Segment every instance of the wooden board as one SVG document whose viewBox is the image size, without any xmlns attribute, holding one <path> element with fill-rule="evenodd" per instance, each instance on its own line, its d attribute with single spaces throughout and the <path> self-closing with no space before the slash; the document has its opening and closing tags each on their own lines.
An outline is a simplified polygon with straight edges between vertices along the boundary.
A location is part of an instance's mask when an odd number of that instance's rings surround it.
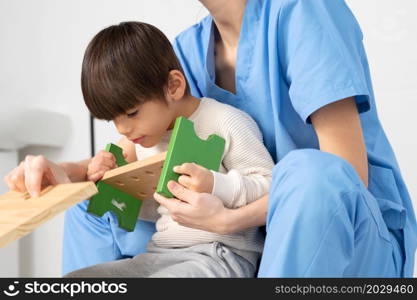
<svg viewBox="0 0 417 300">
<path fill-rule="evenodd" d="M 27 193 L 20 193 L 11 191 L 5 194 L 0 196 L 0 247 L 3 247 L 9 243 L 31 232 L 43 223 L 65 210 L 79 202 L 88 198 L 97 193 L 97 188 L 93 182 L 83 182 L 79 183 L 61 184 L 55 186 L 51 186 L 46 188 L 41 192 L 40 196 L 31 198 Z"/>
<path fill-rule="evenodd" d="M 134 162 L 129 164 L 109 171 L 105 173 L 101 181 L 132 196 L 141 200 L 153 199 L 153 194 L 157 187 L 159 179 L 166 155 L 166 151 L 142 160 Z"/>
</svg>

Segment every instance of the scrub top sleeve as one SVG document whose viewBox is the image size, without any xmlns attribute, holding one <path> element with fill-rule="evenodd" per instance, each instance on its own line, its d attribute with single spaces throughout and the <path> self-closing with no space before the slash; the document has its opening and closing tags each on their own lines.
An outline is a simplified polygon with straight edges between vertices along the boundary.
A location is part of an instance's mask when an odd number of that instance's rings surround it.
<svg viewBox="0 0 417 300">
<path fill-rule="evenodd" d="M 177 57 L 179 60 L 185 74 L 187 80 L 188 86 L 189 84 L 191 94 L 196 97 L 201 98 L 202 94 L 199 88 L 198 87 L 196 78 L 194 77 L 188 60 L 187 59 L 187 55 L 185 54 L 179 41 L 180 37 L 176 37 L 178 38 L 175 38 L 172 44 Z"/>
<path fill-rule="evenodd" d="M 285 3 L 280 12 L 278 28 L 279 45 L 278 46 L 281 65 L 289 90 L 290 98 L 293 106 L 304 122 L 309 123 L 309 116 L 318 109 L 333 102 L 350 97 L 355 97 L 359 114 L 370 109 L 369 91 L 366 73 L 368 66 L 362 40 L 363 36 L 358 24 L 352 13 L 343 0 L 316 0 L 312 1 L 290 0 Z"/>
</svg>

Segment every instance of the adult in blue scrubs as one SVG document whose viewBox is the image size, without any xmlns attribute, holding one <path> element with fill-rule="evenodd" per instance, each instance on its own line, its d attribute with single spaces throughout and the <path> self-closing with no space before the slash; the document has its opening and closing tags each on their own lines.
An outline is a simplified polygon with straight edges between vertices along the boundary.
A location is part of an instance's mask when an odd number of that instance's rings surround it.
<svg viewBox="0 0 417 300">
<path fill-rule="evenodd" d="M 295 277 L 300 276 L 323 277 L 387 277 L 412 276 L 417 238 L 417 227 L 412 204 L 393 152 L 378 119 L 367 60 L 362 41 L 362 33 L 353 15 L 343 0 L 247 0 L 242 18 L 235 70 L 234 92 L 220 87 L 216 75 L 216 40 L 220 37 L 212 14 L 182 33 L 174 41 L 175 50 L 183 66 L 193 95 L 199 97 L 211 97 L 245 111 L 256 120 L 263 134 L 265 144 L 276 162 L 271 189 L 269 195 L 265 245 L 258 276 L 263 277 Z M 85 214 L 85 203 L 67 212 L 64 242 L 64 273 L 91 264 L 133 255 L 143 251 L 142 247 L 146 242 L 144 235 L 153 233 L 153 225 L 139 222 L 135 233 L 125 233 L 118 230 L 111 215 L 98 219 Z M 336 152 L 319 150 L 325 150 L 313 120 L 315 114 L 343 99 L 355 99 L 367 153 L 367 178 L 361 178 L 354 166 Z M 184 210 L 182 216 L 188 226 L 214 230 L 209 223 L 194 221 Z M 91 249 L 79 249 L 78 241 L 90 239 Z M 175 195 L 187 202 L 189 194 L 175 190 Z M 201 1 L 208 7 L 222 1 Z M 202 203 L 197 209 L 203 213 L 206 209 Z M 172 205 L 160 199 L 170 210 Z M 212 202 L 221 201 L 213 197 Z"/>
</svg>

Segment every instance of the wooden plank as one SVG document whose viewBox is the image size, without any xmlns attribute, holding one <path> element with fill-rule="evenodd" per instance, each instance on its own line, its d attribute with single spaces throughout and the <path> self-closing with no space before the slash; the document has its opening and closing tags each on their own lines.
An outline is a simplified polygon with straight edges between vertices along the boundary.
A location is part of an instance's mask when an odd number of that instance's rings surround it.
<svg viewBox="0 0 417 300">
<path fill-rule="evenodd" d="M 164 162 L 166 156 L 166 152 L 163 152 L 142 160 L 134 162 L 129 164 L 106 172 L 101 181 L 136 198 L 143 200 L 153 199 L 153 194 L 156 189 Z"/>
<path fill-rule="evenodd" d="M 40 196 L 31 198 L 27 193 L 20 193 L 12 191 L 0 196 L 0 247 L 3 247 L 13 241 L 31 232 L 39 226 L 56 215 L 81 201 L 89 198 L 98 192 L 94 182 L 82 182 L 80 183 L 60 184 L 55 186 L 51 186 L 46 188 L 41 192 Z"/>
</svg>

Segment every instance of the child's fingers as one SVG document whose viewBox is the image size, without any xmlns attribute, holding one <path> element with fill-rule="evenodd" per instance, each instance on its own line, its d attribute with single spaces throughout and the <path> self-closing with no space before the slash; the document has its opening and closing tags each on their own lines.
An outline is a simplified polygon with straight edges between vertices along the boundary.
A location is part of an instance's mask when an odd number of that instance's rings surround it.
<svg viewBox="0 0 417 300">
<path fill-rule="evenodd" d="M 96 173 L 94 179 L 95 182 L 103 178 L 104 175 L 106 171 L 100 171 Z"/>
<path fill-rule="evenodd" d="M 196 164 L 192 163 L 183 163 L 182 165 L 176 166 L 173 169 L 173 171 L 179 174 L 187 175 L 192 176 L 196 174 L 198 170 L 198 166 Z"/>
<path fill-rule="evenodd" d="M 95 173 L 88 176 L 88 180 L 91 181 L 95 182 L 101 179 L 104 175 L 105 171 L 99 171 Z"/>
<path fill-rule="evenodd" d="M 105 171 L 113 169 L 117 167 L 116 162 L 108 159 L 104 159 L 90 163 L 89 169 L 90 173 L 94 173 L 102 170 L 106 170 Z"/>
<path fill-rule="evenodd" d="M 116 159 L 114 155 L 110 152 L 104 150 L 100 150 L 97 154 L 96 156 L 101 157 L 108 159 L 110 159 L 116 161 Z"/>
<path fill-rule="evenodd" d="M 111 169 L 113 169 L 117 167 L 117 165 L 115 161 L 107 160 L 108 161 L 104 161 L 101 165 L 101 168 L 106 167 L 110 170 Z"/>
<path fill-rule="evenodd" d="M 114 155 L 110 152 L 109 152 L 102 150 L 101 149 L 93 159 L 93 161 L 99 164 L 102 164 L 106 162 L 109 163 L 113 163 L 115 166 L 116 162 L 116 159 Z"/>
<path fill-rule="evenodd" d="M 178 178 L 178 182 L 185 187 L 189 189 L 191 189 L 193 185 L 192 180 L 192 178 L 186 175 L 182 175 Z"/>
</svg>

